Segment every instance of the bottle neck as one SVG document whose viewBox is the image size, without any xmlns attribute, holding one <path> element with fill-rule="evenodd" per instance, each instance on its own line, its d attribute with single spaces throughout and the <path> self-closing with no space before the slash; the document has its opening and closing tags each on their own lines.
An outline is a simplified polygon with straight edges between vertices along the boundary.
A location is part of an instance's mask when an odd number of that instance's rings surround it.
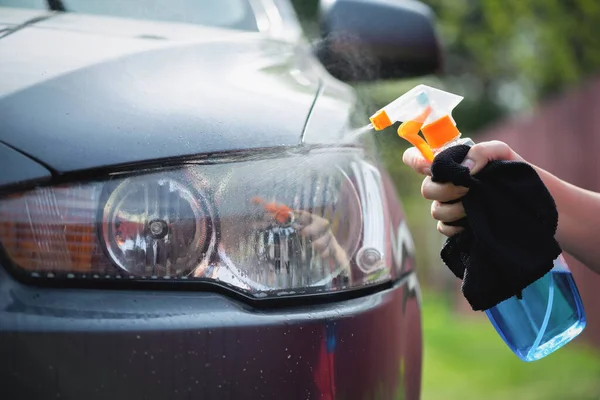
<svg viewBox="0 0 600 400">
<path fill-rule="evenodd" d="M 470 147 L 474 146 L 475 144 L 472 139 L 468 138 L 469 137 L 465 137 L 463 138 L 457 138 L 449 142 L 438 148 L 431 149 L 433 150 L 434 156 L 442 152 L 450 147 L 457 145 L 466 145 Z"/>
</svg>

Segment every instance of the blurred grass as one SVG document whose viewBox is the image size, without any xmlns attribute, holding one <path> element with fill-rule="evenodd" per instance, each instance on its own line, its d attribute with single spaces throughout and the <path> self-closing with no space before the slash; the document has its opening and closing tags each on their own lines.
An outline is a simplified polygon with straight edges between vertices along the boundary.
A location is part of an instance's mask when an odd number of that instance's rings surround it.
<svg viewBox="0 0 600 400">
<path fill-rule="evenodd" d="M 461 316 L 453 312 L 440 294 L 425 290 L 423 297 L 424 351 L 423 389 L 422 400 L 478 400 L 482 399 L 491 400 L 509 399 L 520 400 L 600 400 L 600 354 L 575 340 L 555 353 L 533 363 L 526 363 L 517 358 L 506 346 L 483 314 L 474 312 Z"/>
</svg>

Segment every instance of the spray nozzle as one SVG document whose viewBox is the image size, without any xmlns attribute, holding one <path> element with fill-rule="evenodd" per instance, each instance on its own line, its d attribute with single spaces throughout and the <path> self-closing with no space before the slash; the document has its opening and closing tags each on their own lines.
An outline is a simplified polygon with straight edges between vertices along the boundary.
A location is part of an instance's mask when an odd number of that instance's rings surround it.
<svg viewBox="0 0 600 400">
<path fill-rule="evenodd" d="M 451 116 L 452 110 L 462 101 L 463 97 L 424 85 L 419 85 L 381 109 L 370 118 L 373 127 L 378 131 L 387 128 L 397 121 L 403 122 L 398 129 L 398 135 L 408 141 L 418 149 L 426 159 L 432 161 L 434 156 L 434 149 L 441 147 L 450 141 L 460 136 Z M 424 138 L 418 134 L 422 131 Z"/>
</svg>

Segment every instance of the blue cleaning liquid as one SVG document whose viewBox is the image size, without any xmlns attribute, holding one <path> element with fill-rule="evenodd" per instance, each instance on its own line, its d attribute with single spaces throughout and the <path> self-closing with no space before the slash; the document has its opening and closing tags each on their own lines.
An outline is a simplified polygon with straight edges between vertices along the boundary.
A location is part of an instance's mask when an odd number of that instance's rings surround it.
<svg viewBox="0 0 600 400">
<path fill-rule="evenodd" d="M 555 261 L 554 268 L 547 274 L 529 286 L 525 288 L 520 299 L 515 296 L 504 301 L 485 312 L 499 334 L 505 342 L 518 357 L 527 362 L 538 360 L 554 352 L 572 340 L 582 332 L 586 324 L 586 318 L 581 298 L 572 275 L 561 256 Z"/>
</svg>

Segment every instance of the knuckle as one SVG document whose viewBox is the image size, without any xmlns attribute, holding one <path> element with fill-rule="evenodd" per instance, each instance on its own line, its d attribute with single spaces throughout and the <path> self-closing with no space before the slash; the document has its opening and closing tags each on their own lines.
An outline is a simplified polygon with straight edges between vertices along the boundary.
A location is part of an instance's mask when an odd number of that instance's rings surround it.
<svg viewBox="0 0 600 400">
<path fill-rule="evenodd" d="M 438 221 L 437 226 L 437 231 L 442 234 L 446 234 L 444 233 L 445 229 L 445 225 L 440 221 Z"/>
<path fill-rule="evenodd" d="M 500 148 L 506 148 L 508 149 L 509 147 L 505 142 L 495 139 L 489 141 L 490 145 L 496 146 Z"/>
<path fill-rule="evenodd" d="M 428 200 L 445 202 L 458 200 L 463 197 L 469 190 L 468 188 L 460 186 L 456 186 L 450 183 L 440 184 L 432 182 L 429 176 L 423 180 L 421 187 L 421 193 L 424 198 Z"/>
<path fill-rule="evenodd" d="M 451 202 L 456 201 L 460 199 L 468 192 L 468 188 L 460 186 L 456 186 L 452 184 L 445 184 L 440 191 L 440 200 L 446 202 Z"/>
<path fill-rule="evenodd" d="M 437 201 L 433 201 L 431 205 L 431 215 L 434 219 L 439 220 L 439 204 Z"/>
<path fill-rule="evenodd" d="M 421 187 L 421 193 L 424 198 L 429 200 L 433 200 L 434 199 L 430 199 L 431 195 L 430 179 L 431 178 L 427 177 L 423 180 Z"/>
<path fill-rule="evenodd" d="M 468 193 L 469 189 L 469 188 L 461 186 L 457 186 L 456 189 L 455 198 L 451 200 L 456 200 L 461 198 L 465 196 Z"/>
<path fill-rule="evenodd" d="M 412 166 L 412 158 L 410 152 L 410 148 L 403 153 L 402 159 L 403 163 L 407 165 L 408 166 Z"/>
<path fill-rule="evenodd" d="M 431 190 L 424 189 L 423 191 L 422 189 L 422 194 L 425 199 L 430 200 L 436 200 L 434 195 L 431 192 Z"/>
<path fill-rule="evenodd" d="M 498 140 L 492 140 L 480 143 L 473 146 L 472 150 L 473 158 L 479 158 L 489 160 L 506 158 L 510 155 L 511 149 L 505 142 Z"/>
<path fill-rule="evenodd" d="M 455 204 L 455 206 L 453 212 L 453 219 L 456 220 L 460 219 L 466 216 L 462 202 Z"/>
</svg>

